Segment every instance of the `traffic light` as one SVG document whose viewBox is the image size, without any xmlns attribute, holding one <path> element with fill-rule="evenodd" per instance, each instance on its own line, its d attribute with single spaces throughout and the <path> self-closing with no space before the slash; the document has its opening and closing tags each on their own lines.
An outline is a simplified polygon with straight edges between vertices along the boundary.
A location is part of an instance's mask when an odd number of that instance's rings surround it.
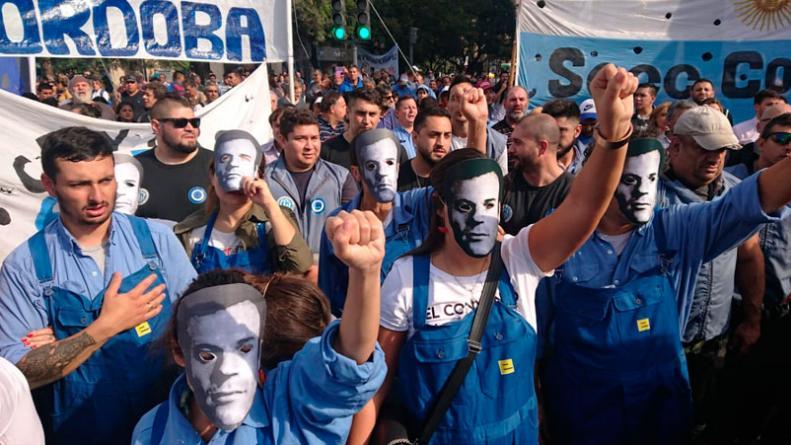
<svg viewBox="0 0 791 445">
<path fill-rule="evenodd" d="M 366 41 L 371 39 L 370 17 L 370 8 L 368 0 L 357 0 L 357 24 L 355 34 L 358 40 L 366 40 Z"/>
<path fill-rule="evenodd" d="M 346 28 L 345 5 L 344 0 L 332 0 L 331 4 L 332 6 L 332 16 L 333 26 L 331 33 L 332 38 L 336 40 L 345 40 L 347 36 L 346 33 Z"/>
</svg>

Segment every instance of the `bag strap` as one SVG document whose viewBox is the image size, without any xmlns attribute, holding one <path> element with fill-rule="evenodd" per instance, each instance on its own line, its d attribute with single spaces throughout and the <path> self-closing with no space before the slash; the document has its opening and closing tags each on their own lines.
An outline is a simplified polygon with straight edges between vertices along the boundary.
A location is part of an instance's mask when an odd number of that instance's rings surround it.
<svg viewBox="0 0 791 445">
<path fill-rule="evenodd" d="M 428 444 L 434 432 L 439 425 L 465 379 L 474 361 L 481 349 L 481 340 L 487 324 L 489 315 L 494 301 L 494 294 L 499 282 L 502 273 L 503 265 L 500 253 L 500 242 L 496 242 L 492 253 L 491 260 L 484 285 L 468 338 L 468 355 L 464 358 L 459 360 L 444 385 L 424 425 L 417 442 L 419 444 Z"/>
</svg>

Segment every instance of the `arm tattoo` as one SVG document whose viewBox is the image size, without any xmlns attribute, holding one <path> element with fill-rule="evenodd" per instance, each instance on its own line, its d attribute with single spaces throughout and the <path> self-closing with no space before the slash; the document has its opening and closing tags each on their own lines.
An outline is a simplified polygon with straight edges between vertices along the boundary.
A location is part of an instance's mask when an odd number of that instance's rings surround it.
<svg viewBox="0 0 791 445">
<path fill-rule="evenodd" d="M 76 335 L 31 351 L 18 362 L 17 366 L 27 378 L 32 388 L 60 379 L 64 376 L 64 369 L 68 366 L 85 350 L 97 342 L 85 331 Z"/>
</svg>

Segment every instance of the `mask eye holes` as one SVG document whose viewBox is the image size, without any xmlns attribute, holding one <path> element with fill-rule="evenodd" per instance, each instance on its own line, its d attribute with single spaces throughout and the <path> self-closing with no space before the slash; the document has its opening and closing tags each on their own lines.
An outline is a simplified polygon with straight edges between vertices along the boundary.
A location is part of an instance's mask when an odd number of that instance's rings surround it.
<svg viewBox="0 0 791 445">
<path fill-rule="evenodd" d="M 246 354 L 253 350 L 253 345 L 249 344 L 245 344 L 239 348 L 240 351 Z"/>
<path fill-rule="evenodd" d="M 216 355 L 208 351 L 202 351 L 198 353 L 198 355 L 199 359 L 204 362 L 208 362 L 213 361 L 216 357 Z"/>
</svg>

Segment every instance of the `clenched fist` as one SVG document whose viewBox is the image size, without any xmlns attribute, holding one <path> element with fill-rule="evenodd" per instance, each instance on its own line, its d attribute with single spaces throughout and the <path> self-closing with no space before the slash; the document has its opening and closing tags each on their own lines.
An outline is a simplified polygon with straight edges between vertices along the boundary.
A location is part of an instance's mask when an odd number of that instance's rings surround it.
<svg viewBox="0 0 791 445">
<path fill-rule="evenodd" d="M 343 211 L 333 217 L 328 218 L 326 225 L 327 235 L 333 246 L 336 257 L 350 267 L 362 270 L 380 268 L 385 253 L 385 238 L 382 223 L 371 211 L 364 211 L 354 210 L 350 213 Z"/>
</svg>

